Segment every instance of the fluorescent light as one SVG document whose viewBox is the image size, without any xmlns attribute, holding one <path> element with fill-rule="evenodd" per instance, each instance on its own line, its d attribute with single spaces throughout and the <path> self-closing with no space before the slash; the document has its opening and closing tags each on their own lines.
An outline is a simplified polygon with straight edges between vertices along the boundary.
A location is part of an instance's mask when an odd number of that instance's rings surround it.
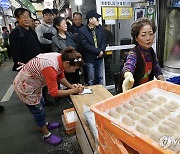
<svg viewBox="0 0 180 154">
<path fill-rule="evenodd" d="M 82 0 L 75 0 L 75 4 L 78 5 L 82 5 Z"/>
</svg>

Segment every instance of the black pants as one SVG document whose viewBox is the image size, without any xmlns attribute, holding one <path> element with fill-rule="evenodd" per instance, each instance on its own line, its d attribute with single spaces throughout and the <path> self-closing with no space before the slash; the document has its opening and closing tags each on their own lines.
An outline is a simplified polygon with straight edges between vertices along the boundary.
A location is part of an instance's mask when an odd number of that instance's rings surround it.
<svg viewBox="0 0 180 154">
<path fill-rule="evenodd" d="M 80 83 L 80 79 L 79 70 L 81 69 L 77 69 L 74 73 L 65 73 L 65 76 L 68 82 L 72 84 L 76 84 Z"/>
</svg>

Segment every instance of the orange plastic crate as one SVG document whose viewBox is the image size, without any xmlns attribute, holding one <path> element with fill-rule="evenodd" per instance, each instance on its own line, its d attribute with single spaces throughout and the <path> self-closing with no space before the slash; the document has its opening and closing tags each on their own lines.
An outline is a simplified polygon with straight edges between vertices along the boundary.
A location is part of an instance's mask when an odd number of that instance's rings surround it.
<svg viewBox="0 0 180 154">
<path fill-rule="evenodd" d="M 63 110 L 65 122 L 67 127 L 70 128 L 75 127 L 75 121 L 69 121 L 68 118 L 69 120 L 68 115 L 70 112 L 75 112 L 75 109 L 73 108 L 68 108 L 70 109 Z M 72 113 L 71 115 L 73 115 Z M 74 116 L 75 116 L 75 115 L 74 114 Z"/>
<path fill-rule="evenodd" d="M 91 109 L 95 114 L 95 116 L 97 127 L 101 129 L 103 128 L 107 130 L 115 136 L 116 138 L 121 140 L 133 148 L 137 151 L 141 153 L 150 154 L 166 154 L 175 153 L 170 150 L 161 148 L 157 143 L 148 137 L 137 132 L 138 131 L 133 131 L 129 129 L 126 125 L 122 123 L 118 123 L 114 118 L 110 116 L 105 113 L 106 111 L 118 106 L 123 103 L 145 93 L 150 90 L 154 88 L 158 88 L 162 89 L 166 91 L 172 92 L 177 94 L 180 95 L 180 86 L 167 82 L 156 80 L 149 82 L 141 85 L 130 90 L 124 93 L 122 93 L 106 100 L 100 102 L 92 106 L 91 105 Z M 136 134 L 138 133 L 139 135 Z"/>
</svg>

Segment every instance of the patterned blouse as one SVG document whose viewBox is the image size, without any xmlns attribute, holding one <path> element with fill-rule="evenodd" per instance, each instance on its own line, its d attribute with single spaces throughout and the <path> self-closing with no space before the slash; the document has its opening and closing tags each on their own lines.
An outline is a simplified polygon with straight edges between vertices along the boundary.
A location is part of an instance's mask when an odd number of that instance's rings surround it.
<svg viewBox="0 0 180 154">
<path fill-rule="evenodd" d="M 135 71 L 137 58 L 136 53 L 134 50 L 131 50 L 128 54 L 126 61 L 123 68 L 122 72 L 123 76 L 125 72 L 131 72 L 133 75 Z M 155 68 L 154 69 L 154 74 L 156 78 L 160 75 L 162 75 L 162 72 L 158 62 L 157 56 L 156 55 L 154 51 L 154 56 L 156 57 L 154 63 Z M 140 50 L 143 55 L 144 55 L 146 62 L 152 62 L 152 56 L 151 58 L 150 48 L 149 50 L 145 50 L 139 47 Z"/>
</svg>

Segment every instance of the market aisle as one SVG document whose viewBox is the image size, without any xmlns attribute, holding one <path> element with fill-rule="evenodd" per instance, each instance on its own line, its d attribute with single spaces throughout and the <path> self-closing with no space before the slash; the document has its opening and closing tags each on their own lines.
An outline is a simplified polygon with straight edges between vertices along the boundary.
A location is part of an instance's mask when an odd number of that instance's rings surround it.
<svg viewBox="0 0 180 154">
<path fill-rule="evenodd" d="M 39 153 L 44 154 L 54 154 L 58 153 L 63 154 L 82 154 L 81 150 L 77 140 L 75 134 L 71 135 L 66 135 L 60 118 L 63 110 L 73 106 L 68 102 L 66 98 L 59 99 L 55 105 L 49 107 L 45 107 L 47 116 L 47 121 L 60 121 L 61 127 L 58 129 L 51 131 L 55 134 L 60 135 L 63 139 L 62 144 L 56 146 L 52 146 L 42 142 L 41 139 L 41 133 L 37 131 L 34 121 L 31 115 L 26 106 L 22 104 L 16 94 L 12 92 L 11 86 L 16 73 L 12 71 L 12 60 L 9 61 L 0 66 L 0 100 L 2 101 L 2 99 L 8 90 L 8 88 L 10 92 L 6 94 L 10 98 L 7 102 L 0 102 L 0 105 L 3 105 L 5 107 L 5 111 L 0 113 L 0 153 L 7 154 L 17 153 L 20 154 L 35 154 Z"/>
</svg>

